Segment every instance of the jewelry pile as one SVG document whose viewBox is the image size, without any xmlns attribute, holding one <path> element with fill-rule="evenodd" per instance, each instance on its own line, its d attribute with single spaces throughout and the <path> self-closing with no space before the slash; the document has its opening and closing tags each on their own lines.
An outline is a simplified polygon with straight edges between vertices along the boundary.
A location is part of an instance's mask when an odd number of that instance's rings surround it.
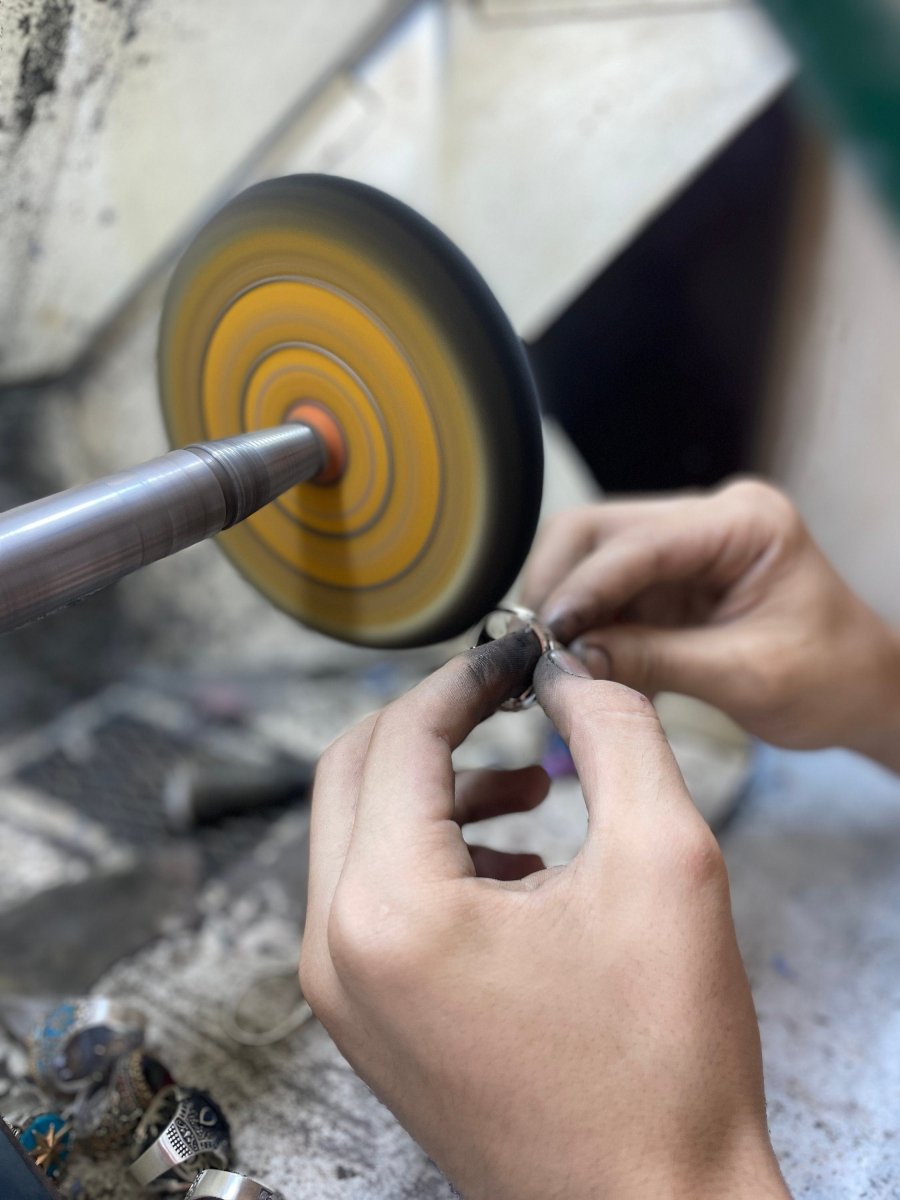
<svg viewBox="0 0 900 1200">
<path fill-rule="evenodd" d="M 200 1200 L 285 1200 L 279 1192 L 231 1170 L 232 1152 L 229 1122 L 220 1108 L 206 1092 L 178 1085 L 166 1067 L 145 1049 L 146 1021 L 142 1013 L 100 996 L 61 1002 L 33 1028 L 27 1040 L 30 1075 L 37 1089 L 34 1106 L 24 1113 L 4 1116 L 28 1156 L 53 1180 L 59 1179 L 75 1146 L 96 1159 L 119 1154 L 134 1181 L 154 1192 Z"/>
</svg>

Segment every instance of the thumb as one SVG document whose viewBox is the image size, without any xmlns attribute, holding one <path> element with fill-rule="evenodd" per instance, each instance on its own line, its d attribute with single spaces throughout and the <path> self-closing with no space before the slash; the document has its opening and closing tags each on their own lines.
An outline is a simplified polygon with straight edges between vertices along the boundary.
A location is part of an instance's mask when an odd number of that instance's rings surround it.
<svg viewBox="0 0 900 1200">
<path fill-rule="evenodd" d="M 564 651 L 553 651 L 542 657 L 534 673 L 534 686 L 540 704 L 570 748 L 589 813 L 589 831 L 585 849 L 602 845 L 603 835 L 608 830 L 640 832 L 662 825 L 661 816 L 695 812 L 681 773 L 653 705 L 642 694 L 616 683 L 585 678 L 579 663 Z"/>
<path fill-rule="evenodd" d="M 708 629 L 670 629 L 639 625 L 618 625 L 586 634 L 571 646 L 572 653 L 582 660 L 595 678 L 613 680 L 650 695 L 663 691 L 674 691 L 727 708 L 728 694 L 734 683 L 733 640 Z"/>
</svg>

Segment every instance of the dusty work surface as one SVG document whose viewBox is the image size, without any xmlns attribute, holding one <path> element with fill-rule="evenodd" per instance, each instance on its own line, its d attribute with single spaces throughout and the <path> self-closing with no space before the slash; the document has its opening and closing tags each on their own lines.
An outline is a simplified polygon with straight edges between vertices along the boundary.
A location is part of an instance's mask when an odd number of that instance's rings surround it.
<svg viewBox="0 0 900 1200">
<path fill-rule="evenodd" d="M 449 1198 L 448 1184 L 345 1064 L 321 1026 L 312 1021 L 275 1046 L 248 1050 L 231 1041 L 222 1023 L 222 1002 L 269 972 L 292 975 L 304 905 L 306 812 L 301 805 L 275 818 L 233 822 L 194 841 L 167 841 L 152 801 L 137 826 L 128 797 L 138 786 L 153 787 L 186 740 L 216 750 L 215 729 L 227 715 L 234 749 L 249 740 L 306 751 L 416 676 L 411 664 L 311 682 L 291 678 L 214 682 L 151 676 L 107 692 L 50 724 L 44 733 L 9 743 L 2 762 L 0 818 L 0 991 L 91 988 L 143 1006 L 150 1018 L 150 1043 L 179 1079 L 210 1089 L 232 1119 L 238 1166 L 283 1188 L 289 1200 Z M 729 862 L 739 931 L 762 1023 L 771 1123 L 777 1150 L 796 1198 L 886 1197 L 900 1193 L 900 1139 L 895 1138 L 900 1096 L 900 782 L 843 753 L 797 756 L 762 750 L 744 803 L 721 834 Z M 532 824 L 530 844 L 554 862 L 567 858 L 580 842 L 585 820 L 575 784 L 563 778 Z M 483 727 L 470 753 L 473 761 L 518 761 L 530 755 L 541 730 L 506 716 Z M 131 1200 L 140 1193 L 124 1180 L 121 1160 L 74 1164 L 82 1200 Z M 130 887 L 130 937 L 97 930 L 109 894 L 91 885 L 104 880 Z M 0 1111 L 16 1106 L 23 1056 L 15 1041 L 0 1033 Z M 507 835 L 496 821 L 484 841 L 515 843 L 523 836 L 523 821 L 515 818 Z M 284 984 L 264 989 L 273 1003 Z"/>
</svg>

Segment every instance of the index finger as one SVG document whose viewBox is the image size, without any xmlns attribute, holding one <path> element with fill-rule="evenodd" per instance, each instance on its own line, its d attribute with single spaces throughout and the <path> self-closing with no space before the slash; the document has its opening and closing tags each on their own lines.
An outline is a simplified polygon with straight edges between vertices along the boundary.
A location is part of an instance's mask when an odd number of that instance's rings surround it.
<svg viewBox="0 0 900 1200">
<path fill-rule="evenodd" d="M 671 501 L 647 502 L 643 514 L 648 517 L 653 510 L 653 520 L 636 520 L 598 540 L 595 550 L 578 562 L 544 599 L 539 612 L 561 641 L 569 643 L 586 631 L 610 623 L 626 605 L 650 586 L 716 577 L 722 583 L 740 573 L 757 547 L 744 536 L 734 515 L 728 513 L 717 495 L 712 500 L 692 497 Z"/>
<path fill-rule="evenodd" d="M 387 708 L 378 717 L 369 742 L 347 861 L 348 868 L 383 875 L 460 877 L 472 874 L 472 863 L 455 818 L 452 752 L 476 725 L 494 712 L 503 701 L 522 692 L 529 684 L 541 651 L 537 636 L 528 630 L 521 630 L 458 656 Z"/>
</svg>

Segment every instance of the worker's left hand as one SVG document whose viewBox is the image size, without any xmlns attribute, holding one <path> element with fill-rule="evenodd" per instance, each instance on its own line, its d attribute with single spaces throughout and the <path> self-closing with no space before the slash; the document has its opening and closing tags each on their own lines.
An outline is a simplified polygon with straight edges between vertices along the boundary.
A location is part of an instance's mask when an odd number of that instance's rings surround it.
<svg viewBox="0 0 900 1200">
<path fill-rule="evenodd" d="M 538 804 L 548 788 L 540 768 L 455 780 L 450 752 L 507 696 L 522 691 L 538 656 L 534 637 L 520 633 L 461 656 L 333 745 L 320 762 L 314 794 L 309 905 L 300 976 L 305 995 L 351 1064 L 470 1200 L 705 1198 L 786 1196 L 766 1128 L 759 1036 L 750 991 L 735 939 L 725 867 L 716 842 L 692 803 L 653 708 L 644 698 L 620 685 L 580 678 L 544 657 L 534 673 L 539 699 L 572 750 L 591 818 L 585 846 L 568 866 L 545 871 L 534 857 L 469 852 L 459 824 Z"/>
</svg>

